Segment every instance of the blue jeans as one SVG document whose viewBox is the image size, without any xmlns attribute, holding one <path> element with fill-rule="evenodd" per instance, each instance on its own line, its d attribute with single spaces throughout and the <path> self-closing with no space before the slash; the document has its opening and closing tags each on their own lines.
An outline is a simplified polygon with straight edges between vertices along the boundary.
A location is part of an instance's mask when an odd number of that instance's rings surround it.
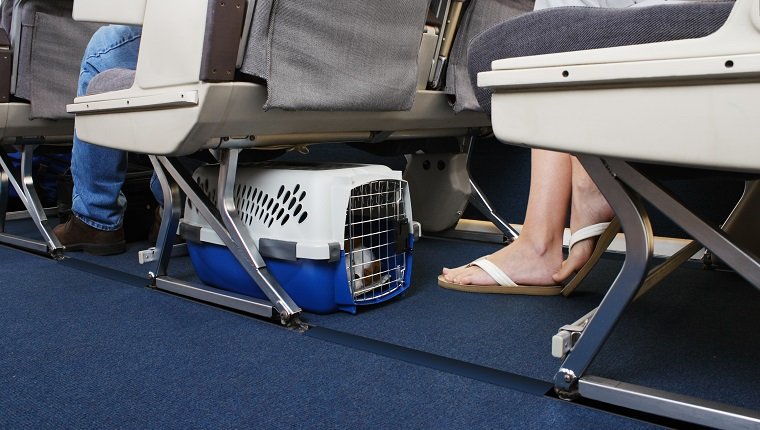
<svg viewBox="0 0 760 430">
<path fill-rule="evenodd" d="M 72 199 L 72 210 L 77 218 L 96 229 L 111 231 L 121 227 L 127 202 L 121 190 L 126 175 L 127 163 L 127 154 L 123 151 L 94 145 L 81 141 L 75 136 L 73 142 L 71 169 L 74 185 Z M 136 69 L 141 33 L 140 27 L 110 25 L 101 28 L 93 35 L 85 51 L 81 66 L 77 92 L 77 96 L 84 95 L 92 78 L 99 73 L 112 68 Z"/>
</svg>

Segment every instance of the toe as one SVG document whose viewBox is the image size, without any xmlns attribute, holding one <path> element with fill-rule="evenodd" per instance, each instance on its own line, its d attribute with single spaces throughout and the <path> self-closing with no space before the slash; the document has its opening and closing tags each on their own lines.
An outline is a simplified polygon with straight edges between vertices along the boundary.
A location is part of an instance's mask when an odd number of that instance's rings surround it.
<svg viewBox="0 0 760 430">
<path fill-rule="evenodd" d="M 552 275 L 552 279 L 556 282 L 559 283 L 569 278 L 572 274 L 574 270 L 567 264 L 563 263 L 562 266 L 558 272 Z"/>
</svg>

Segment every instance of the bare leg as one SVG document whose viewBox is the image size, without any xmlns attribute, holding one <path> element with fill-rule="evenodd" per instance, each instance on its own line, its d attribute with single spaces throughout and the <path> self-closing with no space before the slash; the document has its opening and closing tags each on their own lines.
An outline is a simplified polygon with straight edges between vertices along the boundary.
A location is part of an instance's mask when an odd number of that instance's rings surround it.
<svg viewBox="0 0 760 430">
<path fill-rule="evenodd" d="M 614 212 L 576 157 L 572 157 L 572 195 L 570 229 L 573 233 L 584 227 L 597 223 L 609 221 L 614 217 Z M 578 243 L 571 249 L 566 261 L 562 263 L 562 268 L 552 278 L 557 282 L 562 282 L 583 266 L 592 254 L 596 242 L 593 238 Z"/>
<path fill-rule="evenodd" d="M 572 167 L 570 155 L 562 153 L 534 149 L 531 153 L 531 178 L 528 205 L 523 229 L 518 239 L 510 245 L 490 255 L 488 259 L 499 267 L 517 284 L 530 285 L 555 285 L 551 275 L 560 270 L 562 262 L 562 239 L 567 211 L 570 202 Z M 447 281 L 474 285 L 494 285 L 494 280 L 481 269 L 477 267 L 461 267 L 454 269 L 443 268 L 443 275 Z"/>
</svg>

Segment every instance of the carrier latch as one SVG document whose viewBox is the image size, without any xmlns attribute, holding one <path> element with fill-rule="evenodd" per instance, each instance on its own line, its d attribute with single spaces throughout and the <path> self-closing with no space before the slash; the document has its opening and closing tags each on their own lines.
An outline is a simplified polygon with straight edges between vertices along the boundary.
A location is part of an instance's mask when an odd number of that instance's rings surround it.
<svg viewBox="0 0 760 430">
<path fill-rule="evenodd" d="M 397 254 L 407 252 L 411 250 L 410 239 L 411 226 L 407 218 L 398 218 L 395 223 L 395 251 Z"/>
</svg>

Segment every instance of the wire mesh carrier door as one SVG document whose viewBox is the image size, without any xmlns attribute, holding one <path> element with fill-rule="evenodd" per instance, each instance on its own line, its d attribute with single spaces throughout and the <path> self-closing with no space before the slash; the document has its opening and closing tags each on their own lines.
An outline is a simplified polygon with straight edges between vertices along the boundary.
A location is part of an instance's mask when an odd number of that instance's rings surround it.
<svg viewBox="0 0 760 430">
<path fill-rule="evenodd" d="M 407 255 L 411 252 L 409 219 L 406 212 L 406 181 L 387 179 L 368 182 L 352 189 L 346 216 L 345 246 L 347 274 L 355 303 L 360 303 L 376 301 L 404 286 L 407 269 Z"/>
<path fill-rule="evenodd" d="M 400 294 L 409 287 L 413 244 L 411 204 L 407 184 L 401 178 L 401 173 L 383 166 L 371 165 L 269 163 L 240 165 L 234 190 L 234 198 L 241 224 L 267 263 L 268 269 L 298 305 L 307 311 L 326 313 L 338 310 L 356 312 L 357 306 L 382 302 Z M 191 204 L 187 202 L 180 230 L 187 241 L 190 255 L 199 278 L 210 285 L 262 298 L 262 293 Z M 219 166 L 205 166 L 195 171 L 194 177 L 204 192 L 212 199 L 217 195 L 215 187 Z"/>
</svg>

